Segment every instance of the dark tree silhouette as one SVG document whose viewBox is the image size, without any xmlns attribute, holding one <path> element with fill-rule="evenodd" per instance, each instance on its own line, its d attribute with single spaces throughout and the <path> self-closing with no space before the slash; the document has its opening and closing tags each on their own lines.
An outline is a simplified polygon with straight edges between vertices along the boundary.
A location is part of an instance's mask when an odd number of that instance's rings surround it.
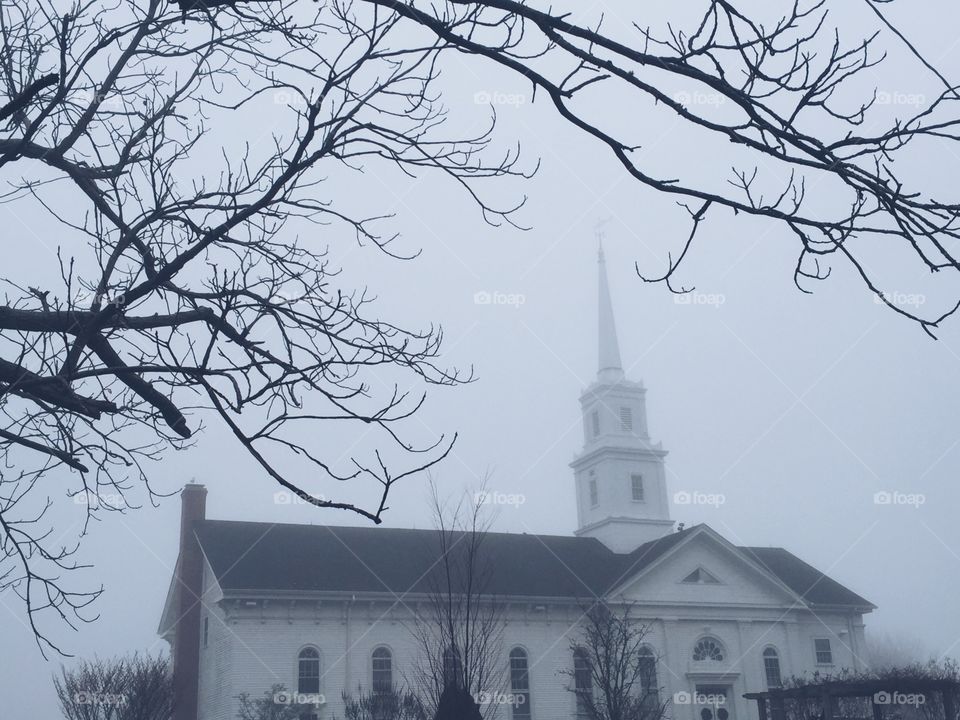
<svg viewBox="0 0 960 720">
<path fill-rule="evenodd" d="M 172 709 L 173 689 L 168 658 L 145 656 L 135 654 L 129 657 L 107 660 L 84 661 L 71 670 L 62 667 L 60 677 L 54 677 L 54 683 L 62 712 L 67 720 L 168 720 Z"/>
<path fill-rule="evenodd" d="M 933 188 L 894 161 L 909 156 L 941 161 L 958 143 L 957 91 L 885 17 L 877 0 L 863 2 L 864 22 L 839 27 L 824 0 L 776 6 L 704 0 L 689 28 L 615 25 L 517 0 L 369 0 L 228 2 L 140 0 L 101 3 L 12 0 L 0 6 L 0 199 L 61 224 L 63 240 L 45 225 L 8 229 L 2 242 L 0 318 L 0 564 L 0 589 L 15 587 L 41 643 L 52 647 L 35 623 L 42 612 L 76 623 L 97 594 L 65 585 L 75 545 L 62 539 L 47 511 L 58 494 L 41 491 L 38 482 L 55 470 L 66 495 L 81 494 L 87 515 L 134 506 L 137 485 L 155 500 L 148 476 L 152 462 L 192 441 L 202 421 L 222 425 L 265 474 L 307 503 L 353 511 L 378 523 L 395 482 L 438 461 L 450 450 L 451 436 L 416 445 L 404 427 L 421 406 L 425 386 L 462 383 L 472 376 L 437 364 L 442 334 L 438 328 L 411 329 L 374 311 L 372 291 L 339 286 L 336 267 L 317 237 L 348 233 L 360 243 L 401 259 L 382 199 L 373 192 L 345 198 L 334 173 L 434 173 L 469 195 L 489 223 L 511 222 L 522 203 L 493 204 L 488 183 L 523 174 L 516 152 L 496 153 L 490 148 L 494 120 L 475 136 L 447 135 L 437 73 L 449 54 L 500 67 L 530 83 L 535 101 L 545 101 L 589 142 L 611 154 L 632 180 L 678 202 L 692 227 L 661 273 L 640 274 L 683 293 L 675 278 L 703 225 L 722 210 L 773 220 L 797 246 L 794 280 L 801 289 L 829 274 L 832 257 L 850 263 L 867 288 L 891 308 L 930 332 L 960 307 L 960 298 L 929 316 L 889 299 L 865 258 L 878 246 L 904 249 L 920 270 L 955 277 L 959 205 L 949 188 Z M 650 113 L 666 112 L 696 136 L 702 158 L 721 147 L 737 150 L 731 175 L 705 161 L 696 173 L 664 174 L 645 165 L 642 135 L 628 133 L 606 113 L 611 96 L 647 104 Z M 893 118 L 863 81 L 882 64 L 884 42 L 901 46 L 945 90 L 922 107 Z M 337 421 L 380 434 L 379 452 L 338 461 L 340 449 L 316 440 Z M 57 248 L 55 263 L 27 262 L 39 243 Z M 364 481 L 379 489 L 379 500 L 368 507 L 356 499 Z M 705 92 L 723 101 L 724 111 L 683 99 Z M 329 480 L 330 493 L 304 486 L 306 472 Z M 904 283 L 913 283 L 915 269 L 902 262 Z M 276 126 L 261 127 L 266 106 Z M 880 30 L 863 34 L 868 19 Z"/>
<path fill-rule="evenodd" d="M 597 601 L 585 611 L 580 635 L 571 640 L 570 649 L 574 657 L 580 657 L 584 666 L 570 668 L 566 673 L 573 681 L 568 690 L 576 695 L 578 708 L 591 720 L 665 720 L 668 704 L 662 697 L 655 670 L 657 660 L 646 647 L 650 626 L 632 616 L 632 607 L 628 604 L 621 609 L 614 608 L 602 601 Z"/>
<path fill-rule="evenodd" d="M 503 602 L 491 590 L 491 581 L 495 561 L 488 548 L 487 541 L 490 520 L 484 513 L 485 488 L 471 498 L 455 502 L 442 499 L 435 483 L 431 482 L 436 543 L 423 550 L 431 555 L 438 550 L 439 556 L 424 580 L 427 594 L 425 601 L 417 604 L 412 630 L 418 651 L 410 684 L 423 703 L 428 715 L 438 718 L 457 717 L 456 713 L 473 707 L 482 716 L 494 714 L 498 708 L 489 702 L 480 710 L 476 702 L 484 695 L 497 694 L 503 687 L 505 676 L 502 642 L 505 623 Z"/>
<path fill-rule="evenodd" d="M 428 720 L 421 702 L 416 695 L 404 689 L 378 690 L 365 691 L 358 689 L 357 696 L 343 693 L 344 711 L 344 720 Z"/>
</svg>

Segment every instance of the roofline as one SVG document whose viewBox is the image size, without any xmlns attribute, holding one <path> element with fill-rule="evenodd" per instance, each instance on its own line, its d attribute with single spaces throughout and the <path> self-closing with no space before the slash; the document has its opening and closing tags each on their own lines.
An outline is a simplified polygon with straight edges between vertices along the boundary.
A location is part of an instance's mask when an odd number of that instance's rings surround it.
<svg viewBox="0 0 960 720">
<path fill-rule="evenodd" d="M 382 524 L 340 525 L 287 522 L 254 521 L 206 518 L 197 524 L 201 527 L 208 523 L 225 523 L 241 525 L 256 525 L 326 529 L 333 532 L 340 530 L 363 530 L 437 534 L 442 532 L 461 533 L 469 533 L 469 530 L 458 530 L 442 531 L 436 528 L 415 528 L 386 526 Z M 519 532 L 487 531 L 483 534 L 490 536 L 508 536 L 512 537 L 525 536 L 540 538 L 555 538 L 561 540 L 567 540 L 576 539 L 575 535 L 552 533 L 535 533 Z M 604 544 L 595 538 L 591 538 L 601 545 Z M 198 536 L 198 540 L 202 543 L 202 538 Z"/>
<path fill-rule="evenodd" d="M 794 599 L 793 604 L 775 605 L 745 604 L 741 605 L 714 605 L 711 607 L 745 607 L 789 609 L 870 613 L 879 607 L 863 598 L 867 604 L 824 604 L 808 601 L 787 585 L 774 573 L 749 555 L 749 551 L 757 549 L 781 550 L 793 555 L 783 548 L 772 546 L 736 546 L 704 522 L 682 530 L 687 535 L 664 552 L 652 562 L 636 571 L 625 574 L 603 593 L 602 598 L 609 602 L 628 585 L 657 567 L 695 537 L 707 533 L 757 572 Z M 206 553 L 200 533 L 195 533 L 205 561 L 218 588 L 222 599 L 240 599 L 244 597 L 293 599 L 299 597 L 306 599 L 329 597 L 340 598 L 363 593 L 365 597 L 376 597 L 402 602 L 404 598 L 425 597 L 431 594 L 407 592 L 400 594 L 390 592 L 358 590 L 342 591 L 298 591 L 265 589 L 224 589 Z M 369 525 L 318 525 L 288 522 L 269 522 L 205 518 L 199 525 L 210 523 L 296 527 L 326 529 L 334 533 L 338 530 L 388 530 L 393 532 L 436 533 L 441 531 L 430 528 L 397 528 Z M 558 604 L 581 604 L 590 598 L 574 596 L 490 595 L 485 597 L 510 601 L 547 602 Z M 554 538 L 566 541 L 573 539 L 590 540 L 602 544 L 598 539 L 580 535 L 567 535 L 528 533 L 490 532 L 491 536 L 526 536 L 538 538 Z M 646 605 L 676 606 L 677 602 L 659 603 L 655 601 L 642 603 Z M 631 554 L 610 552 L 615 556 L 624 557 Z M 648 544 L 659 542 L 670 535 L 666 535 Z M 823 576 L 837 582 L 814 567 Z M 854 594 L 850 589 L 839 583 L 841 587 Z"/>
<path fill-rule="evenodd" d="M 414 602 L 429 601 L 434 594 L 430 592 L 412 592 L 397 594 L 386 591 L 344 590 L 285 590 L 239 588 L 222 591 L 221 601 L 236 601 L 245 599 L 308 600 L 351 600 L 360 602 L 386 601 L 401 605 Z M 733 603 L 714 603 L 647 600 L 640 602 L 632 601 L 628 603 L 640 608 L 689 606 L 714 609 L 749 608 L 775 611 L 808 609 L 793 604 Z M 591 602 L 590 598 L 570 596 L 499 595 L 485 594 L 477 597 L 481 600 L 498 601 L 504 603 L 545 603 L 578 606 Z M 596 599 L 615 604 L 619 602 L 612 593 Z M 828 606 L 847 611 L 853 606 Z M 699 623 L 703 618 L 681 618 Z M 356 595 L 363 595 L 362 600 L 357 600 Z"/>
</svg>

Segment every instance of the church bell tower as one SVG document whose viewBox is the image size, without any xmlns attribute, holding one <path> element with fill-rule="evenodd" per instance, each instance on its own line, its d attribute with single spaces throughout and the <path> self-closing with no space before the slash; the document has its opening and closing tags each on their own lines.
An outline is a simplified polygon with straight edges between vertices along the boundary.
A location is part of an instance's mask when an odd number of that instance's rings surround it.
<svg viewBox="0 0 960 720">
<path fill-rule="evenodd" d="M 649 437 L 645 401 L 646 390 L 642 383 L 628 380 L 622 367 L 602 245 L 599 250 L 598 306 L 598 377 L 580 396 L 584 434 L 584 447 L 571 464 L 574 471 L 578 513 L 578 535 L 597 538 L 615 552 L 626 553 L 649 541 L 659 538 L 672 531 L 666 487 L 664 459 L 667 453 L 660 443 L 653 443 Z"/>
</svg>

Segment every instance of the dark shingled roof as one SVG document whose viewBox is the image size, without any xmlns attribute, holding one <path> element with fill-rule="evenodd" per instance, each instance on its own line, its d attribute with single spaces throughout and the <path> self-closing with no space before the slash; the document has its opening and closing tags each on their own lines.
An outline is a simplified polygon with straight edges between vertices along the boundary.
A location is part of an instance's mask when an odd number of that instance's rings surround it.
<svg viewBox="0 0 960 720">
<path fill-rule="evenodd" d="M 431 573 L 440 571 L 436 561 L 441 553 L 437 531 L 370 527 L 344 527 L 205 520 L 198 529 L 199 540 L 224 592 L 378 592 L 399 594 L 431 591 Z M 629 554 L 616 554 L 595 538 L 568 536 L 488 533 L 483 540 L 483 556 L 490 566 L 488 593 L 505 596 L 585 598 L 604 594 L 658 559 L 694 530 L 694 526 L 643 545 Z M 786 551 L 778 548 L 741 548 L 757 562 L 765 566 L 786 585 L 813 604 L 871 606 L 869 602 L 835 582 Z M 465 549 L 466 543 L 453 547 Z"/>
<path fill-rule="evenodd" d="M 792 590 L 810 604 L 827 605 L 858 605 L 866 607 L 874 607 L 869 601 L 829 577 L 783 548 L 769 547 L 740 547 L 742 551 L 777 577 Z"/>
</svg>

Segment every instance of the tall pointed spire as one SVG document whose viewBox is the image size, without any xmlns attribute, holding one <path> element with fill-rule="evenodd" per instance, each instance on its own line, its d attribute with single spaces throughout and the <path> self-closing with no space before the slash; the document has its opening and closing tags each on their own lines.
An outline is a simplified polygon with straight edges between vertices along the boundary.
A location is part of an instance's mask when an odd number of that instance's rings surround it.
<svg viewBox="0 0 960 720">
<path fill-rule="evenodd" d="M 601 234 L 598 238 L 598 264 L 599 276 L 598 289 L 599 293 L 598 354 L 598 380 L 603 383 L 612 383 L 618 381 L 624 377 L 619 349 L 611 297 L 608 282 Z"/>
</svg>

